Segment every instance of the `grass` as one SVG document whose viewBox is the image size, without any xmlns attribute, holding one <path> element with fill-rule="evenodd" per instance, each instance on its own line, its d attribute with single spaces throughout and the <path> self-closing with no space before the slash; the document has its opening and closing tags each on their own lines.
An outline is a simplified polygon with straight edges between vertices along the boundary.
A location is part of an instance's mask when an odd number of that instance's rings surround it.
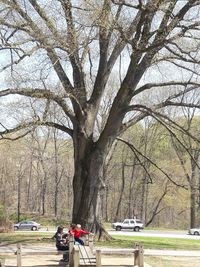
<svg viewBox="0 0 200 267">
<path fill-rule="evenodd" d="M 109 241 L 100 242 L 96 242 L 96 245 L 99 246 L 115 247 L 115 248 L 119 247 L 124 248 L 133 248 L 135 243 L 140 243 L 147 249 L 158 249 L 179 250 L 200 250 L 200 244 L 199 240 L 178 239 L 157 237 L 139 237 L 119 236 L 115 236 L 115 240 Z"/>
<path fill-rule="evenodd" d="M 152 257 L 145 257 L 145 262 L 149 264 L 153 267 L 178 267 L 199 267 L 199 258 L 177 257 L 161 257 L 163 256 L 156 257 L 150 256 Z"/>
<path fill-rule="evenodd" d="M 95 244 L 97 246 L 119 248 L 133 248 L 135 243 L 141 243 L 145 249 L 152 249 L 185 250 L 200 250 L 200 240 L 179 239 L 158 237 L 147 237 L 119 236 L 115 236 L 115 239 L 110 241 L 96 241 Z M 30 232 L 25 232 L 3 233 L 1 233 L 0 238 L 0 246 L 4 246 L 18 243 L 18 242 L 31 244 L 54 243 L 54 240 L 52 239 L 53 233 L 45 232 Z"/>
<path fill-rule="evenodd" d="M 53 239 L 51 239 L 53 235 L 53 233 L 47 233 L 49 232 L 44 233 L 38 232 L 16 232 L 12 233 L 1 233 L 0 236 L 0 246 L 3 246 L 15 244 L 20 242 L 23 243 L 47 243 L 54 242 Z"/>
</svg>

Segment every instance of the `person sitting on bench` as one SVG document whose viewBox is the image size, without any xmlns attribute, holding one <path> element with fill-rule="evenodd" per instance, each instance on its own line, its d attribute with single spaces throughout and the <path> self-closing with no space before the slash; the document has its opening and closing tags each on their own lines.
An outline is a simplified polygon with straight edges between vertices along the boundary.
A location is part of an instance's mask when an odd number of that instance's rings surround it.
<svg viewBox="0 0 200 267">
<path fill-rule="evenodd" d="M 55 238 L 56 242 L 56 247 L 58 251 L 64 251 L 69 250 L 69 242 L 68 237 L 67 235 L 63 233 L 63 227 L 59 226 L 57 229 L 57 231 L 53 237 Z M 61 261 L 67 262 L 68 260 L 68 253 L 64 254 L 63 255 L 63 259 Z"/>
</svg>

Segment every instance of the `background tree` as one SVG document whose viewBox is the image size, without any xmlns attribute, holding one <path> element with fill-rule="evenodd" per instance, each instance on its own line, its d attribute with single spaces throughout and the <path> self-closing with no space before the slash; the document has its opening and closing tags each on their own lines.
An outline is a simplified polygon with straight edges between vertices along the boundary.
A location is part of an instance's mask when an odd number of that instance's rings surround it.
<svg viewBox="0 0 200 267">
<path fill-rule="evenodd" d="M 199 161 L 200 154 L 199 137 L 199 131 L 197 130 L 198 126 L 199 117 L 195 115 L 196 111 L 194 108 L 192 111 L 187 108 L 183 108 L 183 112 L 184 116 L 181 118 L 185 129 L 193 135 L 184 136 L 183 137 L 181 133 L 181 139 L 184 144 L 185 148 L 176 140 L 172 136 L 172 145 L 176 153 L 183 171 L 185 179 L 188 184 L 190 195 L 190 227 L 193 228 L 198 226 L 197 213 L 198 209 L 199 189 L 199 168 L 200 170 Z"/>
<path fill-rule="evenodd" d="M 21 112 L 21 122 L 16 124 L 12 117 L 7 123 L 2 120 L 2 127 L 1 136 L 18 131 L 23 135 L 33 127 L 44 126 L 54 127 L 64 132 L 72 138 L 74 149 L 74 166 L 73 189 L 74 194 L 72 218 L 73 222 L 79 222 L 92 230 L 99 230 L 99 190 L 103 185 L 103 167 L 114 140 L 128 128 L 147 116 L 152 116 L 161 123 L 164 124 L 161 110 L 169 106 L 180 106 L 199 107 L 198 101 L 191 103 L 185 102 L 184 96 L 199 87 L 198 76 L 199 58 L 198 60 L 199 0 L 182 1 L 144 1 L 140 0 L 133 2 L 113 0 L 89 1 L 62 0 L 45 3 L 35 0 L 1 0 L 0 4 L 1 18 L 1 51 L 5 59 L 2 63 L 2 69 L 7 76 L 10 69 L 9 88 L 2 87 L 0 97 L 14 94 L 38 100 L 31 103 L 37 107 L 35 112 Z M 102 103 L 103 96 L 108 89 L 107 84 L 113 72 L 119 68 L 119 77 L 112 102 L 105 121 L 100 133 L 96 131 L 97 116 Z M 47 106 L 56 103 L 63 114 L 62 119 L 52 121 Z M 166 96 L 161 99 L 156 98 L 156 90 L 167 90 Z M 148 101 L 142 101 L 142 95 L 147 95 Z M 22 98 L 18 98 L 19 105 Z"/>
</svg>

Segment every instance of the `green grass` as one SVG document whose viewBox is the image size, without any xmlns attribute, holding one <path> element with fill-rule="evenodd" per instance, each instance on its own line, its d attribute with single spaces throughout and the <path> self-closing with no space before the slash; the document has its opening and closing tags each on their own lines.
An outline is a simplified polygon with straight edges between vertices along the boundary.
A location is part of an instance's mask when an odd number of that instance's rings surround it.
<svg viewBox="0 0 200 267">
<path fill-rule="evenodd" d="M 140 243 L 147 249 L 154 249 L 183 250 L 200 250 L 200 241 L 198 240 L 179 239 L 156 237 L 139 237 L 119 236 L 115 236 L 115 240 L 109 241 L 100 242 L 96 242 L 96 245 L 99 246 L 115 247 L 115 248 L 119 247 L 124 248 L 133 248 L 135 243 Z"/>
<path fill-rule="evenodd" d="M 53 233 L 49 233 L 31 232 L 15 232 L 13 233 L 1 233 L 0 236 L 0 242 L 1 246 L 4 245 L 4 246 L 7 245 L 15 244 L 20 242 L 23 243 L 45 243 L 54 242 L 53 239 L 51 239 L 53 235 Z"/>
<path fill-rule="evenodd" d="M 176 239 L 172 238 L 152 237 L 141 237 L 119 236 L 115 236 L 115 239 L 110 241 L 99 241 L 101 242 L 96 241 L 94 245 L 99 246 L 118 248 L 133 248 L 136 243 L 140 243 L 147 249 L 156 249 L 189 250 L 200 250 L 200 240 Z M 38 232 L 16 232 L 12 233 L 2 233 L 0 236 L 0 240 L 1 246 L 6 245 L 15 244 L 19 242 L 24 243 L 35 243 L 39 244 L 46 243 L 50 243 L 54 244 L 54 240 L 52 239 L 53 233 L 45 232 L 44 233 Z"/>
</svg>

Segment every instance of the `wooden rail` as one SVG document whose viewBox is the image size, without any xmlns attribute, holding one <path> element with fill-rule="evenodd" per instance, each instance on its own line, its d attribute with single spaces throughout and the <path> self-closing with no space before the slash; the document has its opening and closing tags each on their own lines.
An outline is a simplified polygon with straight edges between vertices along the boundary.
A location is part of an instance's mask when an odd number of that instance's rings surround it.
<svg viewBox="0 0 200 267">
<path fill-rule="evenodd" d="M 101 267 L 102 265 L 101 258 L 102 254 L 104 254 L 101 250 L 97 250 L 93 254 L 94 249 L 93 248 L 93 236 L 89 234 L 86 238 L 85 242 L 85 246 L 74 244 L 74 237 L 70 235 L 69 246 L 69 251 L 55 251 L 57 250 L 51 251 L 33 251 L 23 252 L 22 247 L 20 243 L 17 244 L 17 250 L 15 254 L 17 255 L 17 267 L 22 267 L 22 256 L 25 255 L 50 255 L 69 254 L 69 264 L 68 262 L 69 267 L 93 266 L 97 267 Z M 136 243 L 135 249 L 130 253 L 134 253 L 134 257 L 133 266 L 144 267 L 143 247 L 141 245 L 137 244 Z M 114 255 L 115 251 L 110 251 L 110 255 Z M 0 262 L 0 267 L 4 267 L 3 266 Z"/>
<path fill-rule="evenodd" d="M 0 259 L 0 267 L 4 267 L 5 265 L 5 259 Z"/>
<path fill-rule="evenodd" d="M 47 251 L 23 251 L 22 247 L 20 243 L 18 243 L 17 246 L 17 251 L 15 253 L 17 256 L 17 267 L 22 267 L 22 256 L 29 255 L 59 255 L 68 254 L 69 252 L 68 250 L 66 251 L 53 250 Z"/>
<path fill-rule="evenodd" d="M 71 265 L 70 267 L 92 266 L 100 267 L 102 266 L 101 259 L 101 255 L 104 253 L 100 250 L 96 250 L 95 256 L 92 252 L 91 248 L 88 246 L 75 245 L 73 246 L 72 255 L 72 260 L 70 261 Z M 139 245 L 141 244 L 136 244 L 135 247 L 135 249 L 131 252 L 135 254 L 134 255 L 133 266 L 144 267 L 144 258 L 143 254 L 144 254 L 143 246 Z M 110 255 L 114 254 L 114 250 L 113 252 L 109 253 Z"/>
<path fill-rule="evenodd" d="M 63 251 L 56 250 L 46 251 L 30 251 L 26 252 L 22 250 L 22 247 L 20 243 L 17 244 L 17 250 L 15 254 L 17 255 L 17 267 L 22 267 L 22 256 L 25 255 L 59 255 L 68 254 L 69 259 L 69 263 L 68 263 L 70 267 L 74 267 L 74 246 L 76 246 L 74 243 L 74 237 L 71 235 L 69 238 L 69 250 Z M 93 235 L 87 235 L 86 238 L 85 242 L 86 246 L 90 248 L 91 252 L 93 249 Z M 82 247 L 84 247 L 83 245 Z M 1 267 L 1 264 L 0 266 Z"/>
</svg>

